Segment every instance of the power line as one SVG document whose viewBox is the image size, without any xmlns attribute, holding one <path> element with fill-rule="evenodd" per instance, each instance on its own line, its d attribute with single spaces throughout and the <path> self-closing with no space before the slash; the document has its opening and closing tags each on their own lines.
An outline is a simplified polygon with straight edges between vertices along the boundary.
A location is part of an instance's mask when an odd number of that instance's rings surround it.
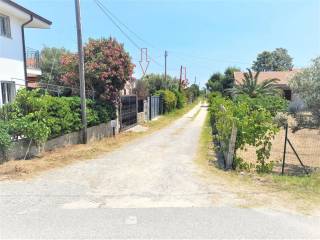
<svg viewBox="0 0 320 240">
<path fill-rule="evenodd" d="M 105 9 L 104 10 L 104 5 L 97 0 L 93 0 L 100 9 L 108 18 L 121 32 L 136 48 L 140 50 L 140 48 L 138 44 L 124 31 L 122 29 L 117 23 Z"/>
<path fill-rule="evenodd" d="M 121 32 L 136 48 L 140 50 L 141 49 L 139 45 L 128 35 L 114 19 L 115 19 L 129 31 L 142 41 L 145 42 L 147 42 L 144 40 L 137 34 L 126 25 L 122 22 L 113 14 L 112 14 L 110 10 L 109 10 L 98 0 L 94 0 L 95 3 L 100 9 L 108 18 Z M 163 67 L 163 65 L 156 60 L 151 56 L 149 55 L 150 60 L 154 63 L 160 67 Z M 149 42 L 148 44 L 150 45 Z"/>
<path fill-rule="evenodd" d="M 138 43 L 134 40 L 122 29 L 120 25 L 121 25 L 138 39 L 153 48 L 158 49 L 152 44 L 141 37 L 127 25 L 123 22 L 114 14 L 99 0 L 94 0 L 95 3 L 106 16 L 121 32 L 136 48 L 140 50 L 141 49 Z M 239 61 L 227 60 L 215 59 L 192 55 L 176 51 L 173 51 L 169 50 L 169 52 L 173 54 L 172 55 L 184 60 L 187 59 L 191 59 L 194 61 L 202 61 L 200 62 L 206 61 L 209 65 L 209 62 L 221 63 L 238 64 L 246 64 L 251 65 L 251 63 L 243 62 Z M 155 64 L 162 68 L 165 67 L 160 63 L 154 58 L 149 54 L 149 59 Z"/>
<path fill-rule="evenodd" d="M 105 11 L 107 11 L 110 15 L 111 16 L 118 21 L 118 23 L 122 25 L 124 27 L 130 32 L 137 38 L 141 41 L 150 46 L 151 46 L 151 47 L 156 49 L 157 48 L 152 45 L 154 44 L 152 44 L 141 37 L 134 31 L 130 28 L 123 22 L 114 14 L 100 1 L 99 0 L 95 0 L 96 2 L 100 2 L 98 3 L 103 7 Z"/>
</svg>

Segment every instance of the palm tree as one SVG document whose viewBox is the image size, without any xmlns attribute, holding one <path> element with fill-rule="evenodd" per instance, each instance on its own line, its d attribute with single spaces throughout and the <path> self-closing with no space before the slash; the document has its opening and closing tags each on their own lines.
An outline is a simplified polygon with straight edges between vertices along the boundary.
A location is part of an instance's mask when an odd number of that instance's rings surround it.
<svg viewBox="0 0 320 240">
<path fill-rule="evenodd" d="M 254 75 L 250 69 L 246 69 L 249 71 L 246 73 L 244 73 L 244 79 L 242 79 L 242 83 L 238 84 L 235 84 L 233 88 L 229 90 L 233 95 L 246 94 L 253 98 L 257 97 L 259 95 L 273 95 L 278 93 L 278 89 L 277 91 L 275 84 L 280 80 L 274 78 L 265 80 L 260 83 L 258 83 L 258 79 L 260 72 L 256 72 Z"/>
</svg>

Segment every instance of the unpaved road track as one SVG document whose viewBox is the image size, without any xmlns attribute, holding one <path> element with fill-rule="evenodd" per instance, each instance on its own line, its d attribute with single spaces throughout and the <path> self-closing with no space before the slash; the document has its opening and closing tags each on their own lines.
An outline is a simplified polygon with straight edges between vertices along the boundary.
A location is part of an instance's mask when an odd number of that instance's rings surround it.
<svg viewBox="0 0 320 240">
<path fill-rule="evenodd" d="M 267 210 L 261 211 L 234 207 L 232 200 L 237 201 L 233 193 L 225 190 L 226 183 L 206 179 L 202 171 L 194 161 L 201 130 L 206 114 L 206 108 L 198 106 L 171 125 L 151 135 L 136 140 L 120 148 L 97 159 L 76 163 L 66 167 L 46 172 L 35 178 L 23 181 L 8 181 L 0 182 L 0 238 L 61 238 L 90 238 L 254 238 L 320 238 L 320 227 L 319 218 L 280 213 Z"/>
</svg>

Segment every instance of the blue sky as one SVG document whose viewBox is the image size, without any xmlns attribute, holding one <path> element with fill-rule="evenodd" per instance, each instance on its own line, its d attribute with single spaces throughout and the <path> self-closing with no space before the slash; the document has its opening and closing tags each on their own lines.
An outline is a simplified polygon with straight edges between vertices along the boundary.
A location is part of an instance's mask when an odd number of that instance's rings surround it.
<svg viewBox="0 0 320 240">
<path fill-rule="evenodd" d="M 137 38 L 129 32 L 128 33 L 140 47 L 148 47 L 151 57 L 160 64 L 151 61 L 148 72 L 164 73 L 164 50 L 168 50 L 168 73 L 178 77 L 180 64 L 187 67 L 187 76 L 190 82 L 194 82 L 194 76 L 203 85 L 214 71 L 222 71 L 228 66 L 237 66 L 243 69 L 250 67 L 259 52 L 266 50 L 272 50 L 278 47 L 285 47 L 294 59 L 294 66 L 299 67 L 307 66 L 312 58 L 320 55 L 320 0 L 192 0 L 101 0 L 108 9 L 143 39 L 146 43 Z M 77 49 L 74 0 L 17 0 L 18 3 L 48 19 L 53 22 L 52 28 L 48 30 L 28 29 L 26 35 L 27 45 L 33 48 L 40 49 L 44 46 L 64 47 L 73 51 Z M 107 18 L 95 4 L 93 0 L 81 0 L 82 7 L 83 35 L 85 42 L 89 38 L 96 38 L 113 36 L 123 43 L 136 65 L 135 76 L 139 78 L 142 74 L 139 65 L 140 52 Z"/>
</svg>

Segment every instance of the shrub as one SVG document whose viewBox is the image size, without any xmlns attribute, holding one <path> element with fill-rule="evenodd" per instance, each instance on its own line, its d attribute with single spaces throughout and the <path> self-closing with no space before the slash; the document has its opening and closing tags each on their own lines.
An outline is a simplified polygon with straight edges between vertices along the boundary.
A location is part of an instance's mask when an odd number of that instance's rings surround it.
<svg viewBox="0 0 320 240">
<path fill-rule="evenodd" d="M 176 96 L 175 95 L 172 91 L 168 90 L 160 90 L 156 92 L 156 95 L 160 96 L 162 98 L 163 102 L 163 108 L 165 113 L 171 112 L 172 111 L 176 108 L 177 102 Z"/>
<path fill-rule="evenodd" d="M 6 132 L 10 137 L 10 141 L 19 139 L 24 138 L 31 140 L 38 144 L 45 142 L 49 138 L 60 136 L 64 134 L 80 130 L 82 127 L 81 116 L 80 97 L 56 97 L 46 94 L 42 94 L 39 90 L 33 91 L 28 91 L 24 89 L 19 91 L 14 103 L 4 106 L 1 111 L 0 118 L 7 123 L 5 130 L 2 126 L 0 130 L 0 139 L 0 148 L 6 148 Z M 96 102 L 87 98 L 87 121 L 89 127 L 102 123 L 107 122 L 115 117 L 115 108 L 111 104 L 104 102 Z"/>
<path fill-rule="evenodd" d="M 218 136 L 218 140 L 222 141 L 228 144 L 233 124 L 238 128 L 235 149 L 244 149 L 245 145 L 250 145 L 256 147 L 256 152 L 258 164 L 256 165 L 256 169 L 260 171 L 268 170 L 272 165 L 267 165 L 266 160 L 270 157 L 271 144 L 271 140 L 279 130 L 278 126 L 274 122 L 272 112 L 263 107 L 262 100 L 253 100 L 246 96 L 239 98 L 235 101 L 221 97 L 221 95 L 217 94 L 210 97 L 210 110 L 211 118 Z"/>
<path fill-rule="evenodd" d="M 174 93 L 177 101 L 176 107 L 179 109 L 183 108 L 185 106 L 186 100 L 185 94 L 182 92 L 177 91 L 179 90 L 173 90 L 172 92 Z"/>
<path fill-rule="evenodd" d="M 112 38 L 102 38 L 100 39 L 89 39 L 88 43 L 84 46 L 85 75 L 86 81 L 86 89 L 89 90 L 89 94 L 100 100 L 109 101 L 116 103 L 119 101 L 119 93 L 124 87 L 127 82 L 131 82 L 134 66 L 131 60 L 129 53 L 125 51 L 123 44 L 118 43 L 116 39 Z M 78 69 L 78 59 L 77 54 L 70 54 L 68 53 L 61 56 L 61 62 L 64 74 L 62 74 L 61 78 L 64 85 L 75 88 L 79 88 Z M 78 94 L 78 89 L 73 94 Z"/>
<path fill-rule="evenodd" d="M 11 137 L 9 133 L 7 124 L 4 122 L 0 121 L 0 151 L 3 152 L 4 152 L 10 147 L 11 143 Z"/>
</svg>

